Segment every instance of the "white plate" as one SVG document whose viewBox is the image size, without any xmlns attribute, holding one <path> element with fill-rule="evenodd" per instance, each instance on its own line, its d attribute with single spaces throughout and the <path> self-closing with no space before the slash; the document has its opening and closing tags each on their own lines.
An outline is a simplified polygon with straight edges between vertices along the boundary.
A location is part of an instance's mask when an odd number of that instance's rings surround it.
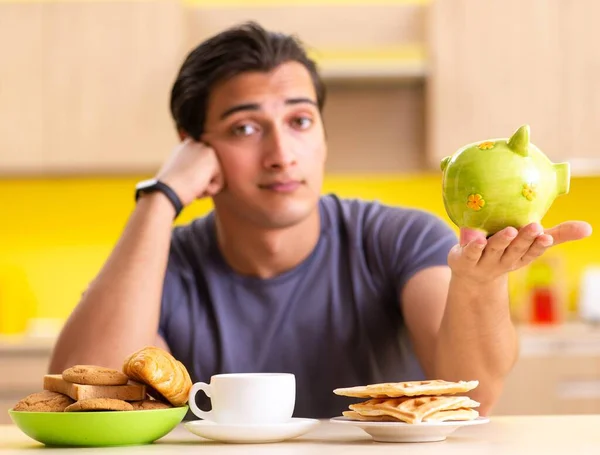
<svg viewBox="0 0 600 455">
<path fill-rule="evenodd" d="M 292 418 L 288 423 L 264 425 L 254 424 L 243 425 L 233 424 L 220 424 L 204 420 L 189 421 L 184 424 L 185 428 L 192 433 L 207 439 L 229 443 L 266 443 L 279 442 L 300 436 L 308 432 L 320 422 L 314 419 L 298 418 Z"/>
<path fill-rule="evenodd" d="M 375 422 L 357 421 L 342 417 L 337 417 L 330 419 L 332 423 L 359 427 L 373 437 L 374 441 L 385 442 L 433 442 L 445 440 L 447 436 L 459 428 L 465 426 L 484 424 L 489 422 L 489 418 L 479 417 L 475 420 L 465 421 L 427 422 L 416 424 L 409 424 L 401 422 Z"/>
</svg>

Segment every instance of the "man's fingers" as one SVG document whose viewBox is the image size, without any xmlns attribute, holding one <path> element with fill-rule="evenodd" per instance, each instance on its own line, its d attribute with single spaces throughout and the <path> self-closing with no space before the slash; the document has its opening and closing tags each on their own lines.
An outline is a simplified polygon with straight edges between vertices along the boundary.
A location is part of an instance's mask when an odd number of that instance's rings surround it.
<svg viewBox="0 0 600 455">
<path fill-rule="evenodd" d="M 512 227 L 508 227 L 503 229 L 492 236 L 488 239 L 487 244 L 483 253 L 483 256 L 480 262 L 482 266 L 497 267 L 500 260 L 504 253 L 511 243 L 518 235 L 518 231 Z"/>
<path fill-rule="evenodd" d="M 465 260 L 471 264 L 475 264 L 479 261 L 486 246 L 486 243 L 480 240 L 476 240 L 470 242 L 462 248 L 462 255 Z"/>
<path fill-rule="evenodd" d="M 543 234 L 538 236 L 527 252 L 522 256 L 520 265 L 523 266 L 530 263 L 535 259 L 541 256 L 553 243 L 553 237 L 547 234 Z"/>
<path fill-rule="evenodd" d="M 591 235 L 592 231 L 592 228 L 590 224 L 582 221 L 568 221 L 546 230 L 545 233 L 553 237 L 553 244 L 555 245 L 570 241 L 582 239 Z"/>
<path fill-rule="evenodd" d="M 511 267 L 515 264 L 519 263 L 528 252 L 536 240 L 543 232 L 543 228 L 537 223 L 533 223 L 524 227 L 519 231 L 518 235 L 511 243 L 502 256 L 501 262 L 506 266 Z"/>
</svg>

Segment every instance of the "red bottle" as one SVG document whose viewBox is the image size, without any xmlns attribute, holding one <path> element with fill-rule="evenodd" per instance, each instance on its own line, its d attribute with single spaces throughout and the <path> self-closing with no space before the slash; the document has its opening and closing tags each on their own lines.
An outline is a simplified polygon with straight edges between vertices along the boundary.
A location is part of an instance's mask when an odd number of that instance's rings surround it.
<svg viewBox="0 0 600 455">
<path fill-rule="evenodd" d="M 531 292 L 531 322 L 534 324 L 546 324 L 555 323 L 557 319 L 556 310 L 556 299 L 551 289 L 547 287 L 534 287 Z"/>
</svg>

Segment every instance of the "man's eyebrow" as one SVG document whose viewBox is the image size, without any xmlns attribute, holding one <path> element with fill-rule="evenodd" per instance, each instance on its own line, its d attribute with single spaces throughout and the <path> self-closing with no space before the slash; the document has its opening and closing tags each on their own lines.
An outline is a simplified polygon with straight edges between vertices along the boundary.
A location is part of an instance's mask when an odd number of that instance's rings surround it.
<svg viewBox="0 0 600 455">
<path fill-rule="evenodd" d="M 260 104 L 256 103 L 246 103 L 244 104 L 236 105 L 226 110 L 221 114 L 220 119 L 222 120 L 231 115 L 237 112 L 244 111 L 256 111 L 261 109 Z M 312 105 L 317 106 L 317 103 L 313 100 L 309 98 L 303 97 L 293 98 L 286 99 L 285 104 L 288 105 L 293 105 L 307 103 Z"/>
<path fill-rule="evenodd" d="M 304 97 L 301 97 L 297 98 L 291 98 L 286 100 L 284 104 L 292 105 L 306 103 L 316 106 L 317 106 L 317 103 L 313 100 L 309 98 Z"/>
<path fill-rule="evenodd" d="M 255 111 L 260 109 L 260 105 L 256 103 L 246 103 L 248 104 L 244 104 L 236 105 L 226 110 L 221 114 L 220 119 L 222 120 L 231 115 L 237 112 L 241 111 L 250 110 Z"/>
</svg>

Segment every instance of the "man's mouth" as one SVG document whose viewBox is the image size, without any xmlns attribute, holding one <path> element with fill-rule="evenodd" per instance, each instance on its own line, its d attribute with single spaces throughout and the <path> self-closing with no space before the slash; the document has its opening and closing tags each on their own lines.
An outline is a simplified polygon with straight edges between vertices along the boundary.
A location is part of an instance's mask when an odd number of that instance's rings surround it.
<svg viewBox="0 0 600 455">
<path fill-rule="evenodd" d="M 298 180 L 280 180 L 282 181 L 277 181 L 266 184 L 259 185 L 260 189 L 268 190 L 279 193 L 289 193 L 293 192 L 299 188 L 303 183 L 302 181 Z"/>
</svg>

